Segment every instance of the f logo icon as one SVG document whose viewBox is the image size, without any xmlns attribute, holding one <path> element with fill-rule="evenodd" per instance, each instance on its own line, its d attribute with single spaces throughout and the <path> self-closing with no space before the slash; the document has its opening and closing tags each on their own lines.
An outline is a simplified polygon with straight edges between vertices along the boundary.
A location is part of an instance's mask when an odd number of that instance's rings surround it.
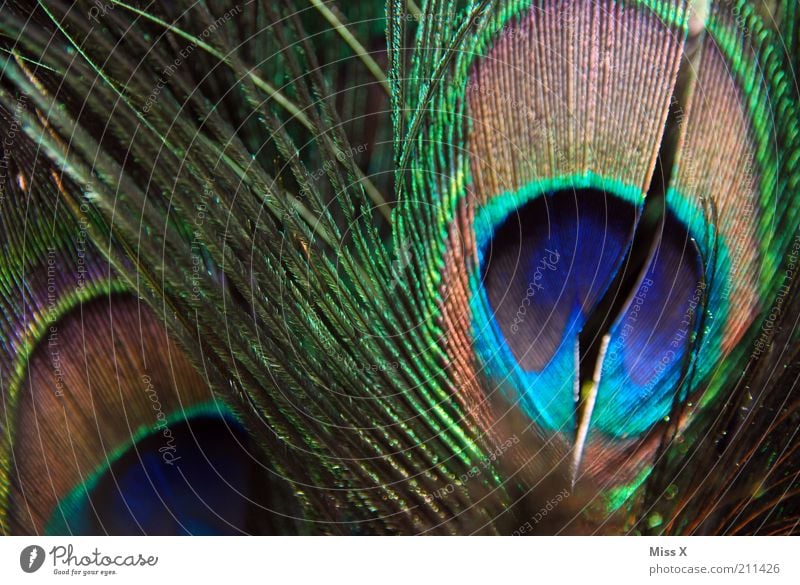
<svg viewBox="0 0 800 585">
<path fill-rule="evenodd" d="M 20 565 L 23 571 L 27 573 L 32 573 L 40 569 L 44 562 L 45 558 L 45 552 L 43 548 L 37 545 L 30 545 L 23 549 L 20 555 Z"/>
</svg>

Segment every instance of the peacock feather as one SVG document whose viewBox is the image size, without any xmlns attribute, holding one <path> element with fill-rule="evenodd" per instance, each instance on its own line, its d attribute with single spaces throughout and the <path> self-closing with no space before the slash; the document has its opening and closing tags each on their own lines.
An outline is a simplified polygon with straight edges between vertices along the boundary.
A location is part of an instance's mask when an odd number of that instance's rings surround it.
<svg viewBox="0 0 800 585">
<path fill-rule="evenodd" d="M 800 527 L 799 299 L 796 278 L 800 268 L 800 102 L 795 67 L 800 65 L 800 16 L 795 0 L 450 0 L 197 2 L 14 0 L 0 6 L 0 304 L 0 523 L 5 534 L 789 534 Z"/>
</svg>

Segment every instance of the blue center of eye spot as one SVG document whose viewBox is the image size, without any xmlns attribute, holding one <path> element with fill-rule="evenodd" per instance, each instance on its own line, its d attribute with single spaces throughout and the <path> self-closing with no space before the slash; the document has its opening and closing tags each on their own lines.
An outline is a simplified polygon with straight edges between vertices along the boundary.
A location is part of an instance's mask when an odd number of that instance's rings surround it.
<svg viewBox="0 0 800 585">
<path fill-rule="evenodd" d="M 296 512 L 295 503 L 287 486 L 282 483 L 260 463 L 259 450 L 240 421 L 221 404 L 212 404 L 169 418 L 166 425 L 160 425 L 137 437 L 127 448 L 109 456 L 110 461 L 61 500 L 52 514 L 45 532 L 52 535 L 85 535 L 98 534 L 121 535 L 220 535 L 295 533 L 298 529 L 289 512 Z"/>
</svg>

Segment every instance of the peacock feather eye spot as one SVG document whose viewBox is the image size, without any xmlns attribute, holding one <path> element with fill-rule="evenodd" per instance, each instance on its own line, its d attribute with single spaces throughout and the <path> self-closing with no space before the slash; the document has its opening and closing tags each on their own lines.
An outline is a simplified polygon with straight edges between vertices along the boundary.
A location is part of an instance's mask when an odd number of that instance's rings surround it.
<svg viewBox="0 0 800 585">
<path fill-rule="evenodd" d="M 474 332 L 487 379 L 498 386 L 540 426 L 581 442 L 594 435 L 624 439 L 639 436 L 659 422 L 665 422 L 686 376 L 686 366 L 704 308 L 705 285 L 695 243 L 687 228 L 667 209 L 660 219 L 644 222 L 628 191 L 621 194 L 592 188 L 543 191 L 514 199 L 522 203 L 501 215 L 487 213 L 489 228 L 475 224 L 484 235 L 479 249 L 480 279 L 475 285 Z"/>
<path fill-rule="evenodd" d="M 203 414 L 162 426 L 134 444 L 87 484 L 77 487 L 54 512 L 48 528 L 48 533 L 82 535 L 98 534 L 119 535 L 139 534 L 150 535 L 232 535 L 254 533 L 289 533 L 297 531 L 290 518 L 292 501 L 287 488 L 269 478 L 257 460 L 257 451 L 245 429 L 232 417 Z M 281 515 L 270 512 L 278 507 Z"/>
</svg>

